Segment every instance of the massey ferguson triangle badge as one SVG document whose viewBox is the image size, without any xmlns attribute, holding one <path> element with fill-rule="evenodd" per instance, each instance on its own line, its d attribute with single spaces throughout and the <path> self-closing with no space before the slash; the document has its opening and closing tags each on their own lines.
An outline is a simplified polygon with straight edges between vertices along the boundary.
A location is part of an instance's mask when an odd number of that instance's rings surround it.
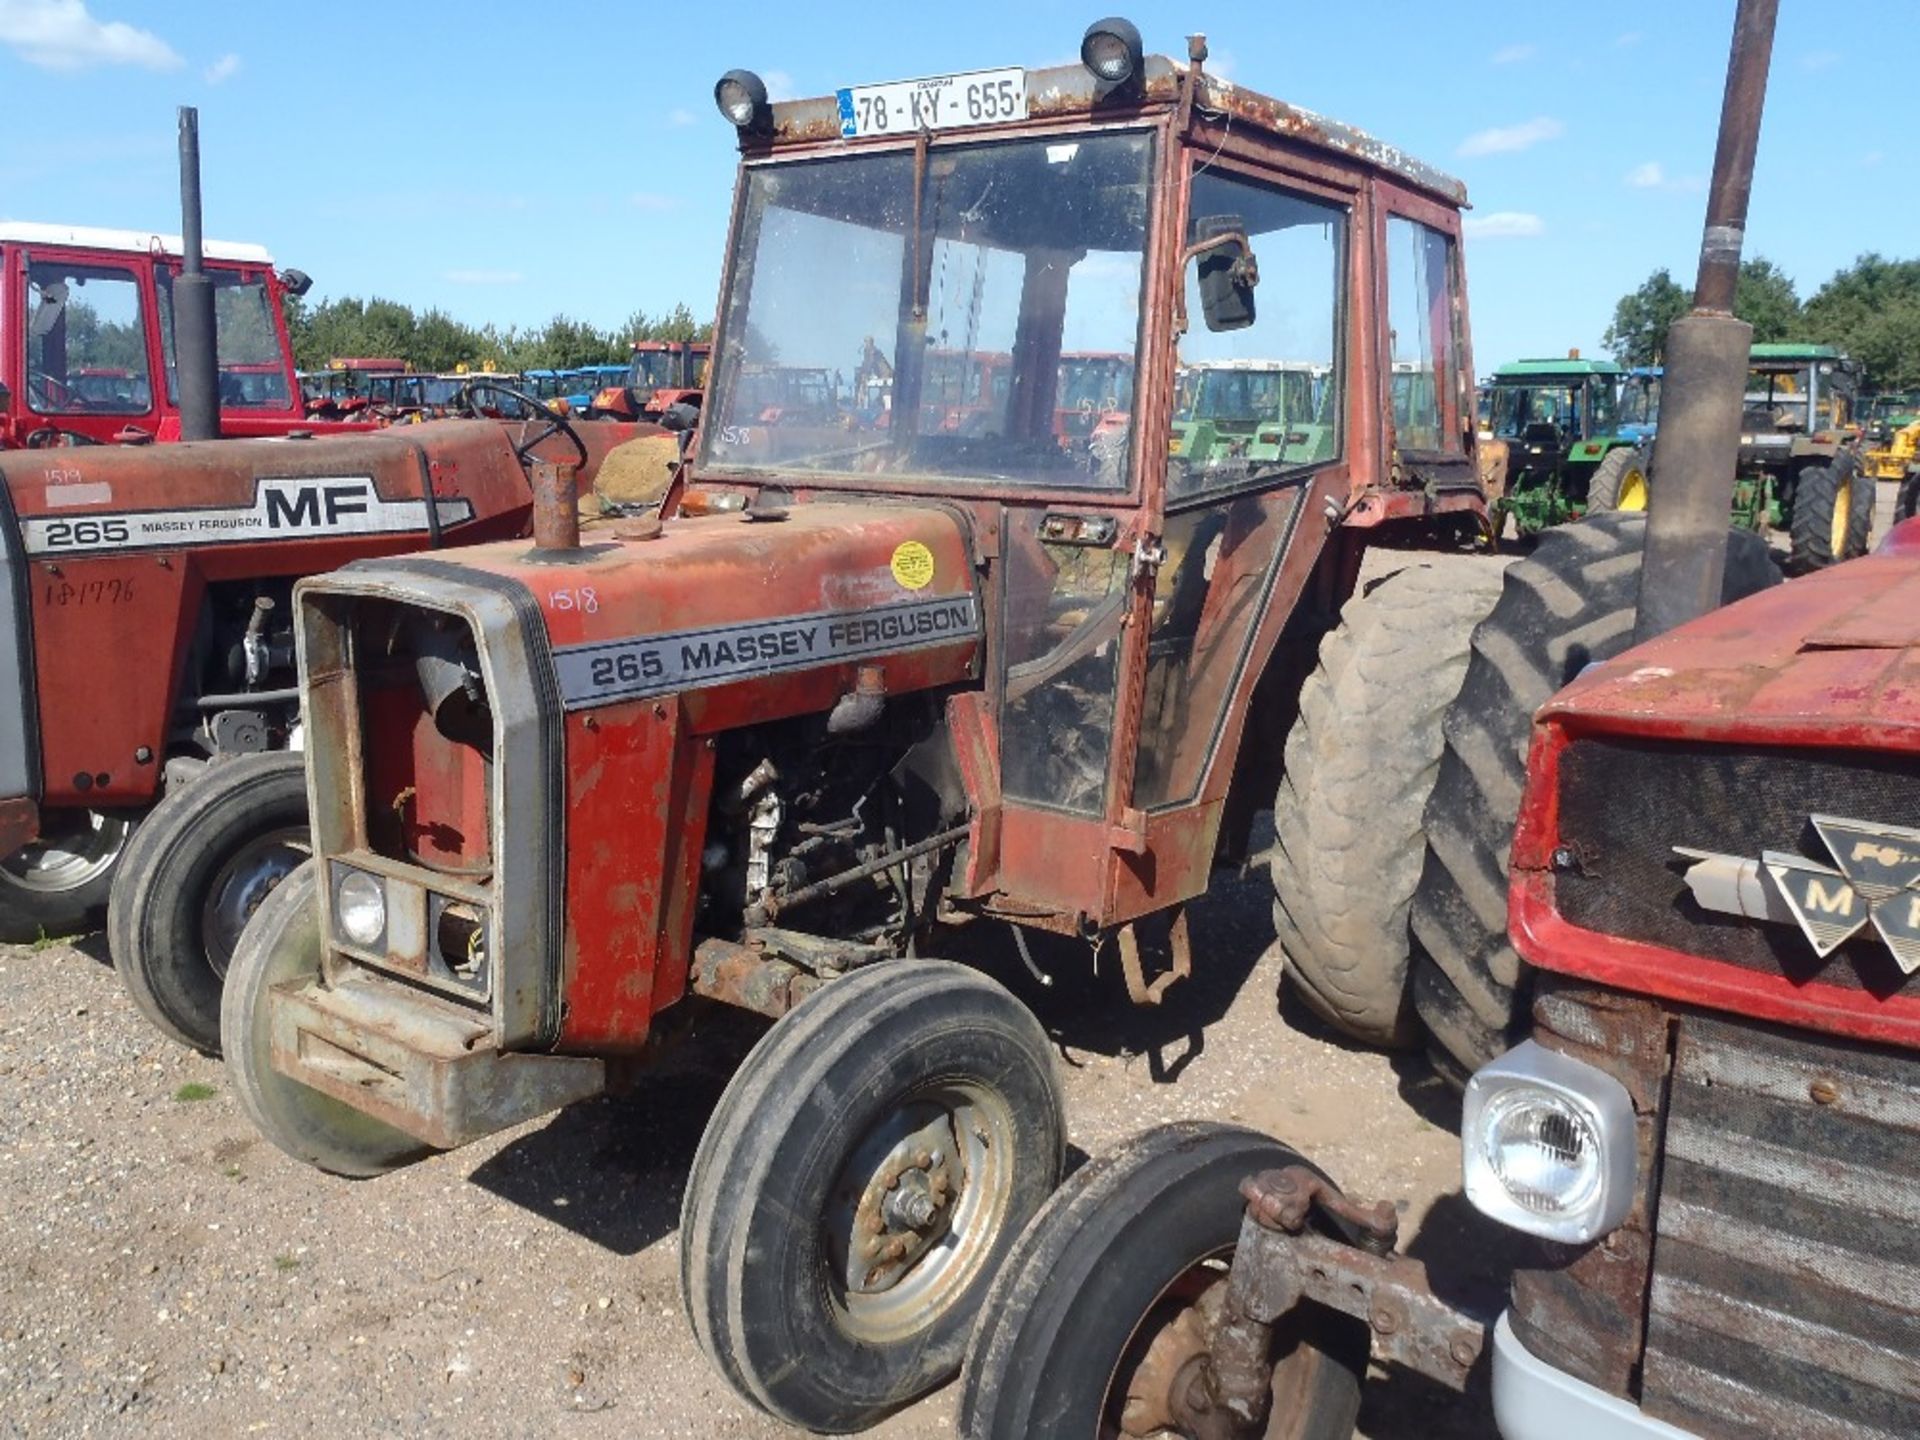
<svg viewBox="0 0 1920 1440">
<path fill-rule="evenodd" d="M 1676 846 L 1675 853 L 1693 861 L 1683 877 L 1702 908 L 1759 919 L 1796 922 L 1822 959 L 1871 922 L 1906 975 L 1920 970 L 1920 831 L 1816 814 L 1809 819 L 1839 866 L 1832 869 L 1797 855 L 1768 851 L 1758 860 Z"/>
</svg>

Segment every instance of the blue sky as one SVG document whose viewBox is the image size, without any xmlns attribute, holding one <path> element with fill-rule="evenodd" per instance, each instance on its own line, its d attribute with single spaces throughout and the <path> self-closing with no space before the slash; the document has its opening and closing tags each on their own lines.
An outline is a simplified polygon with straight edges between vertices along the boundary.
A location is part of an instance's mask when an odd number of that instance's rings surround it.
<svg viewBox="0 0 1920 1440">
<path fill-rule="evenodd" d="M 238 6 L 129 0 L 0 0 L 0 218 L 177 230 L 173 106 L 200 106 L 208 234 L 259 243 L 316 278 L 316 294 L 380 294 L 479 323 L 536 324 L 560 311 L 611 326 L 636 308 L 713 311 L 733 174 L 732 133 L 712 107 L 712 80 L 732 65 L 757 69 L 783 94 L 824 94 L 844 84 L 998 65 L 1062 63 L 1103 7 L 971 0 L 964 6 L 711 5 L 676 12 L 624 4 Z M 1208 33 L 1216 61 L 1235 81 L 1363 127 L 1464 178 L 1474 204 L 1468 260 L 1477 364 L 1598 346 L 1615 300 L 1661 264 L 1691 286 L 1731 22 L 1733 0 L 1616 6 L 1539 3 L 1196 3 L 1127 5 L 1152 50 L 1180 55 L 1188 28 Z M 1860 252 L 1913 255 L 1919 214 L 1881 61 L 1913 51 L 1920 15 L 1912 0 L 1783 0 L 1747 247 L 1778 262 L 1806 295 Z"/>
</svg>

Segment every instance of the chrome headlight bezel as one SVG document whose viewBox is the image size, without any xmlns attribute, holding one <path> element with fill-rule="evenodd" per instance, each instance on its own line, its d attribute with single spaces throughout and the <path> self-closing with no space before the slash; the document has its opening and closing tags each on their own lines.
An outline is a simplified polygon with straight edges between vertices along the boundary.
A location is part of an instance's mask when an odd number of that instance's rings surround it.
<svg viewBox="0 0 1920 1440">
<path fill-rule="evenodd" d="M 1618 1228 L 1632 1210 L 1638 1180 L 1636 1119 L 1631 1097 L 1622 1083 L 1594 1066 L 1529 1040 L 1476 1073 L 1467 1085 L 1462 1120 L 1463 1174 L 1466 1197 L 1483 1214 L 1518 1231 L 1569 1244 L 1590 1243 Z M 1490 1157 L 1491 1127 L 1530 1106 L 1557 1119 L 1563 1143 L 1580 1145 L 1586 1151 L 1579 1190 L 1570 1191 L 1566 1207 L 1552 1212 L 1524 1202 Z"/>
<path fill-rule="evenodd" d="M 332 920 L 337 933 L 346 942 L 359 949 L 378 952 L 384 947 L 388 926 L 389 910 L 383 877 L 355 867 L 335 864 L 332 886 Z M 363 924 L 357 926 L 349 917 L 371 914 L 378 922 L 370 930 Z"/>
</svg>

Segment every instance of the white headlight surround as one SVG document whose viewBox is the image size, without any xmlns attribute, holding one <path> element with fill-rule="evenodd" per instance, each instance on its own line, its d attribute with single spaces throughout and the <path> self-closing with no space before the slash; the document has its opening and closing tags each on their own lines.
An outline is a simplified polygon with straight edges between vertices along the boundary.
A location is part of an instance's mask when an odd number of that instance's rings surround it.
<svg viewBox="0 0 1920 1440">
<path fill-rule="evenodd" d="M 1475 1074 L 1467 1087 L 1462 1122 L 1464 1184 L 1468 1200 L 1486 1216 L 1523 1232 L 1566 1243 L 1590 1243 L 1620 1226 L 1632 1208 L 1637 1178 L 1636 1124 L 1631 1098 L 1620 1081 L 1577 1059 L 1528 1041 Z"/>
<path fill-rule="evenodd" d="M 383 939 L 387 925 L 387 908 L 385 886 L 379 877 L 363 871 L 343 869 L 334 894 L 335 920 L 343 937 L 357 946 L 374 947 Z"/>
</svg>

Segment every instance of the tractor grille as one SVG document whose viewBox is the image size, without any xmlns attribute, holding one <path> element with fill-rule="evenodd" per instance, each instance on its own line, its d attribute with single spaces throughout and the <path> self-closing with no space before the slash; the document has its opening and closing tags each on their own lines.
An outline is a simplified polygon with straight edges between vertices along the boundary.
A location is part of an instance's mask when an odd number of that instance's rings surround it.
<svg viewBox="0 0 1920 1440">
<path fill-rule="evenodd" d="M 1920 1427 L 1920 1096 L 1914 1091 L 1912 1054 L 1688 1015 L 1680 1021 L 1665 1133 L 1641 1399 L 1644 1410 L 1712 1440 L 1777 1440 L 1781 1437 L 1912 1437 Z"/>
<path fill-rule="evenodd" d="M 1798 930 L 1705 911 L 1693 902 L 1672 847 L 1678 845 L 1758 859 L 1764 850 L 1795 852 L 1826 865 L 1832 862 L 1807 818 L 1816 813 L 1908 826 L 1920 824 L 1920 761 L 1834 751 L 1736 749 L 1594 738 L 1572 741 L 1560 759 L 1560 843 L 1577 857 L 1577 866 L 1555 877 L 1555 907 L 1566 920 L 1586 930 L 1662 946 L 1800 982 L 1812 980 L 1890 997 L 1907 981 L 1888 950 L 1874 939 L 1857 936 L 1825 961 L 1818 958 Z"/>
</svg>

